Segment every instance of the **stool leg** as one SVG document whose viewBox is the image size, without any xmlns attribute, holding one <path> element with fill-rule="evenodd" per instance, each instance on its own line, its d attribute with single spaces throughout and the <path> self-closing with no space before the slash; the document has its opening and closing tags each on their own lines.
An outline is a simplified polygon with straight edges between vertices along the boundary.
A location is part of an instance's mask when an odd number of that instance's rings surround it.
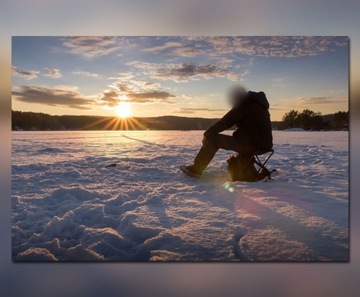
<svg viewBox="0 0 360 297">
<path fill-rule="evenodd" d="M 255 155 L 256 160 L 256 164 L 260 167 L 258 171 L 258 173 L 259 173 L 261 169 L 267 170 L 268 171 L 266 167 L 265 166 L 274 153 L 274 151 L 271 151 L 271 154 L 266 158 L 267 159 L 263 162 L 262 163 L 258 155 Z"/>
</svg>

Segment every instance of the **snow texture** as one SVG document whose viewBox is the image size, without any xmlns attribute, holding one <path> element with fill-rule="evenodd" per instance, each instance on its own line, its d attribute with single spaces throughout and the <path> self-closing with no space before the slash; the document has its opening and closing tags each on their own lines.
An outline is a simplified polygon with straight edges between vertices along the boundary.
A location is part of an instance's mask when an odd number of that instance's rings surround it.
<svg viewBox="0 0 360 297">
<path fill-rule="evenodd" d="M 12 199 L 12 255 L 14 261 L 348 261 L 349 253 L 348 212 L 348 132 L 274 132 L 275 153 L 268 165 L 279 170 L 273 181 L 252 183 L 240 182 L 230 183 L 226 168 L 227 151 L 220 150 L 200 180 L 187 177 L 178 169 L 179 165 L 191 162 L 200 146 L 202 131 L 161 131 L 71 132 L 13 132 Z M 105 167 L 114 162 L 117 167 Z"/>
</svg>

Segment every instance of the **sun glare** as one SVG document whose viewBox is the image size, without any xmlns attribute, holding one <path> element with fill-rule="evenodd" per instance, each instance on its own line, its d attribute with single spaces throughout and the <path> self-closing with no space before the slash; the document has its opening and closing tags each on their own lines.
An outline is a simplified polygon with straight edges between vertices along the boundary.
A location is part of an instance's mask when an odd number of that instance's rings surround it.
<svg viewBox="0 0 360 297">
<path fill-rule="evenodd" d="M 130 117 L 132 113 L 131 110 L 131 104 L 128 102 L 120 102 L 116 108 L 115 106 L 115 111 L 118 117 L 122 118 L 126 118 Z"/>
</svg>

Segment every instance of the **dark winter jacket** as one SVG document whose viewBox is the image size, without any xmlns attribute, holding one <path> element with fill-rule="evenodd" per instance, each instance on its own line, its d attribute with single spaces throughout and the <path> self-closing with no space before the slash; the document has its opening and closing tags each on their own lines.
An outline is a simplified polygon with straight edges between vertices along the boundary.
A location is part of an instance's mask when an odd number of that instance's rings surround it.
<svg viewBox="0 0 360 297">
<path fill-rule="evenodd" d="M 206 137 L 217 134 L 235 125 L 236 129 L 232 136 L 238 139 L 240 144 L 248 146 L 249 149 L 256 150 L 267 150 L 271 149 L 273 145 L 272 140 L 272 130 L 269 109 L 269 103 L 264 92 L 250 92 L 247 93 L 247 97 L 239 104 L 233 107 L 227 114 L 204 133 Z"/>
</svg>

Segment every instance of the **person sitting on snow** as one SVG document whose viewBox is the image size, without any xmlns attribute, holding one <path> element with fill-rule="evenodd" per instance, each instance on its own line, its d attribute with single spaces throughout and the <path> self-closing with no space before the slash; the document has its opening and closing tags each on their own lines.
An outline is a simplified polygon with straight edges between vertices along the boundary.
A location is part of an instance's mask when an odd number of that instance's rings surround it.
<svg viewBox="0 0 360 297">
<path fill-rule="evenodd" d="M 204 170 L 213 158 L 219 149 L 234 151 L 241 155 L 252 156 L 258 151 L 267 151 L 272 149 L 273 144 L 271 123 L 269 109 L 269 103 L 264 92 L 258 92 L 246 91 L 243 87 L 239 86 L 233 89 L 230 93 L 229 100 L 232 106 L 231 110 L 227 113 L 204 133 L 203 144 L 200 150 L 194 160 L 193 164 L 188 166 L 181 166 L 180 169 L 189 176 L 199 178 Z M 235 125 L 236 129 L 232 136 L 219 133 Z"/>
</svg>

